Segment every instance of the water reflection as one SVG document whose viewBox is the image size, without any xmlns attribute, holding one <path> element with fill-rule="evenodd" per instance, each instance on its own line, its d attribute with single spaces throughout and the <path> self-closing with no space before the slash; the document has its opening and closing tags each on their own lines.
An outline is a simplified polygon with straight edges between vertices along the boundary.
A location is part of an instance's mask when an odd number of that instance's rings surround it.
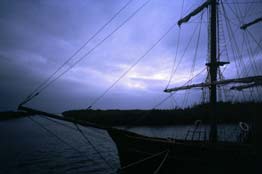
<svg viewBox="0 0 262 174">
<path fill-rule="evenodd" d="M 30 174 L 41 173 L 39 174 L 56 173 L 60 174 L 69 173 L 90 173 L 99 174 L 116 173 L 116 171 L 120 166 L 116 148 L 110 137 L 108 136 L 107 132 L 93 128 L 87 128 L 81 127 L 81 129 L 88 138 L 90 142 L 94 145 L 115 170 L 113 170 L 108 167 L 100 157 L 81 135 L 73 124 L 60 121 L 54 122 L 38 116 L 34 116 L 33 119 L 39 123 L 69 144 L 69 146 L 62 142 L 58 140 L 56 136 L 52 135 L 28 118 L 22 118 L 0 122 L 0 137 L 1 141 L 0 146 L 0 174 Z M 182 139 L 186 136 L 186 132 L 193 126 L 187 126 L 165 127 L 150 128 L 148 127 L 138 127 L 132 128 L 129 130 L 149 136 L 178 138 Z M 238 127 L 230 125 L 221 125 L 219 131 L 219 136 L 220 140 L 226 140 L 235 141 L 234 137 L 236 132 L 238 133 Z M 208 126 L 202 127 L 208 131 Z M 70 147 L 71 145 L 79 151 L 77 151 Z"/>
<path fill-rule="evenodd" d="M 28 174 L 33 173 L 88 173 L 103 174 L 112 172 L 112 170 L 105 165 L 101 159 L 95 152 L 89 144 L 88 145 L 79 132 L 37 116 L 33 119 L 40 123 L 55 134 L 82 153 L 78 152 L 61 142 L 56 137 L 51 135 L 29 119 L 25 118 L 0 122 L 0 137 L 1 141 L 0 146 L 0 173 L 6 174 L 10 173 L 24 173 Z M 117 155 L 117 151 L 111 139 L 110 139 L 105 131 L 89 128 L 85 128 L 81 127 L 84 133 L 88 136 L 90 141 L 97 147 L 100 152 L 111 164 L 115 169 L 119 168 L 119 161 Z M 62 123 L 73 128 L 75 127 L 71 123 Z"/>
</svg>

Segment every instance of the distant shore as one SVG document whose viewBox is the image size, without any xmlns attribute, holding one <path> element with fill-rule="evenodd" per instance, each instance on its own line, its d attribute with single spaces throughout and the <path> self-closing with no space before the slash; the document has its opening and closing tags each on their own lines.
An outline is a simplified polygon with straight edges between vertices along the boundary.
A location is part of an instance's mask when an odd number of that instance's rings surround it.
<svg viewBox="0 0 262 174">
<path fill-rule="evenodd" d="M 207 123 L 210 119 L 210 106 L 207 104 L 200 104 L 202 105 L 197 105 L 190 108 L 181 109 L 165 110 L 92 110 L 88 109 L 82 110 L 73 110 L 62 112 L 65 117 L 75 118 L 74 119 L 87 121 L 106 126 L 163 126 L 185 124 L 194 124 L 195 120 L 202 120 L 203 123 Z M 260 115 L 262 115 L 262 103 L 250 102 L 245 103 L 218 103 L 216 108 L 217 118 L 219 123 L 236 123 L 240 121 L 248 122 L 252 122 Z"/>
<path fill-rule="evenodd" d="M 3 111 L 5 112 L 0 112 L 0 121 L 14 119 L 27 116 L 31 114 L 29 114 L 24 112 L 14 111 Z"/>
</svg>

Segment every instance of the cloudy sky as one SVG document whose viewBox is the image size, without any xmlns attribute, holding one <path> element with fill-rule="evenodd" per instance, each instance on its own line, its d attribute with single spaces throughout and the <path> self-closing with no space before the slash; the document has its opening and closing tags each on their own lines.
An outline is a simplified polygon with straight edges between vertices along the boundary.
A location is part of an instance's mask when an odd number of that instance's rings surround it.
<svg viewBox="0 0 262 174">
<path fill-rule="evenodd" d="M 28 103 L 25 105 L 43 110 L 54 112 L 59 112 L 70 109 L 86 108 L 106 90 L 142 56 L 177 22 L 180 17 L 201 4 L 204 0 L 185 0 L 184 5 L 182 0 L 151 0 L 133 16 L 134 12 L 148 1 L 144 0 L 100 0 L 0 0 L 0 7 L 0 110 L 15 109 L 22 100 L 54 72 L 77 50 L 89 39 L 122 8 L 126 6 L 122 11 L 63 68 L 62 72 L 73 65 L 75 66 Z M 199 73 L 201 74 L 192 82 L 199 82 L 205 79 L 206 75 L 204 69 L 208 54 L 207 47 L 207 28 L 208 14 L 206 9 L 204 12 L 195 17 L 191 21 L 180 28 L 176 24 L 166 37 L 116 84 L 106 95 L 94 104 L 93 108 L 110 109 L 150 109 L 170 94 L 162 93 L 168 83 L 175 58 L 175 67 L 180 64 L 171 81 L 170 87 L 184 84 L 189 78 Z M 226 77 L 250 75 L 260 75 L 261 63 L 261 24 L 251 27 L 250 31 L 257 40 L 252 39 L 250 35 L 239 30 L 238 26 L 242 23 L 261 16 L 262 3 L 245 3 L 253 0 L 242 0 L 240 5 L 235 6 L 238 1 L 228 0 L 225 4 L 225 9 L 229 11 L 227 16 L 233 19 L 229 22 L 236 37 L 236 41 L 239 45 L 240 50 L 247 50 L 237 54 L 229 49 L 234 47 L 228 38 L 228 33 L 224 33 L 226 39 L 220 42 L 227 44 L 228 51 L 223 50 L 225 46 L 221 48 L 221 59 L 230 60 L 231 64 L 224 71 Z M 181 105 L 184 101 L 184 92 L 180 92 L 163 104 L 158 108 L 170 108 L 176 104 Z M 191 104 L 200 100 L 201 90 L 192 90 L 190 99 L 187 103 Z M 249 43 L 251 50 L 246 46 L 242 42 Z M 252 54 L 252 61 L 248 58 L 248 53 Z M 225 21 L 223 29 L 228 29 Z M 259 68 L 252 68 L 254 63 Z M 98 43 L 107 38 L 103 43 Z M 83 56 L 82 60 L 76 63 Z"/>
</svg>

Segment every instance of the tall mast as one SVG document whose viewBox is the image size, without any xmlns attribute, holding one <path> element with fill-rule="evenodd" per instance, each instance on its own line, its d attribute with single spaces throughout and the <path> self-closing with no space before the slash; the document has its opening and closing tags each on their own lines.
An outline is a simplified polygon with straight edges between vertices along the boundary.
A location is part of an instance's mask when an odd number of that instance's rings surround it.
<svg viewBox="0 0 262 174">
<path fill-rule="evenodd" d="M 209 84 L 210 84 L 209 88 L 210 104 L 211 107 L 210 116 L 211 129 L 210 130 L 209 139 L 211 143 L 215 143 L 217 140 L 217 128 L 216 113 L 217 91 L 216 89 L 217 85 L 216 86 L 217 78 L 217 72 L 218 66 L 229 63 L 227 62 L 217 62 L 217 9 L 217 0 L 207 0 L 194 10 L 190 13 L 178 21 L 178 25 L 180 26 L 184 23 L 188 22 L 191 18 L 192 17 L 196 15 L 206 8 L 210 7 L 210 18 L 209 45 L 210 50 L 209 55 L 210 55 L 209 62 L 206 64 L 209 68 L 209 75 L 210 79 Z M 164 92 L 170 92 L 174 91 L 179 88 L 175 88 L 171 89 L 165 89 Z M 179 89 L 188 89 L 192 87 L 186 86 Z M 196 85 L 193 87 L 197 87 L 200 85 Z M 202 85 L 206 85 L 204 84 L 199 84 Z"/>
<path fill-rule="evenodd" d="M 212 0 L 211 4 L 210 23 L 210 62 L 208 65 L 209 67 L 210 79 L 211 83 L 210 92 L 210 103 L 215 106 L 217 100 L 216 89 L 216 84 L 212 84 L 217 80 L 217 40 L 216 36 L 217 18 L 217 9 L 216 0 Z"/>
<path fill-rule="evenodd" d="M 209 29 L 209 62 L 205 64 L 208 68 L 209 82 L 194 84 L 183 86 L 171 88 L 167 88 L 163 91 L 169 93 L 176 91 L 185 90 L 196 88 L 200 88 L 209 87 L 210 113 L 210 123 L 211 127 L 210 129 L 209 140 L 211 144 L 217 142 L 217 117 L 216 113 L 217 97 L 217 85 L 224 85 L 234 83 L 245 83 L 245 85 L 231 87 L 230 89 L 240 90 L 256 86 L 262 86 L 262 76 L 253 76 L 242 78 L 238 78 L 225 80 L 221 80 L 217 81 L 217 77 L 218 67 L 230 63 L 228 62 L 219 61 L 217 55 L 218 46 L 217 41 L 219 36 L 217 31 L 218 29 L 217 9 L 219 0 L 207 0 L 187 15 L 179 20 L 178 22 L 179 28 L 183 24 L 187 22 L 194 16 L 198 14 L 206 8 L 209 8 L 210 12 L 209 21 L 210 22 Z M 262 21 L 262 17 L 261 17 L 241 26 L 241 29 L 245 30 L 252 25 Z"/>
<path fill-rule="evenodd" d="M 210 99 L 211 113 L 211 128 L 209 138 L 210 142 L 216 142 L 217 140 L 217 131 L 216 116 L 216 112 L 217 94 L 216 85 L 217 84 L 213 83 L 217 81 L 217 70 L 218 66 L 217 59 L 217 14 L 217 0 L 211 0 L 210 17 L 210 55 L 210 63 L 206 64 L 209 66 L 209 74 L 211 85 L 209 89 Z"/>
</svg>

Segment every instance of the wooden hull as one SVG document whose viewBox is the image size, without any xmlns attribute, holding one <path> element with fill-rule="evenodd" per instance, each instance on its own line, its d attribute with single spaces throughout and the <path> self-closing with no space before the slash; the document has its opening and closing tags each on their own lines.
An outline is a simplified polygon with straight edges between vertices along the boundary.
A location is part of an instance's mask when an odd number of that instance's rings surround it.
<svg viewBox="0 0 262 174">
<path fill-rule="evenodd" d="M 193 141 L 173 140 L 148 137 L 126 131 L 115 129 L 109 129 L 108 132 L 115 143 L 117 147 L 121 165 L 120 173 L 153 173 L 157 171 L 157 173 L 207 173 L 216 173 L 220 174 L 229 173 L 255 173 L 255 151 L 251 145 L 243 145 L 232 143 L 226 143 L 208 144 L 207 142 L 199 141 Z"/>
</svg>

